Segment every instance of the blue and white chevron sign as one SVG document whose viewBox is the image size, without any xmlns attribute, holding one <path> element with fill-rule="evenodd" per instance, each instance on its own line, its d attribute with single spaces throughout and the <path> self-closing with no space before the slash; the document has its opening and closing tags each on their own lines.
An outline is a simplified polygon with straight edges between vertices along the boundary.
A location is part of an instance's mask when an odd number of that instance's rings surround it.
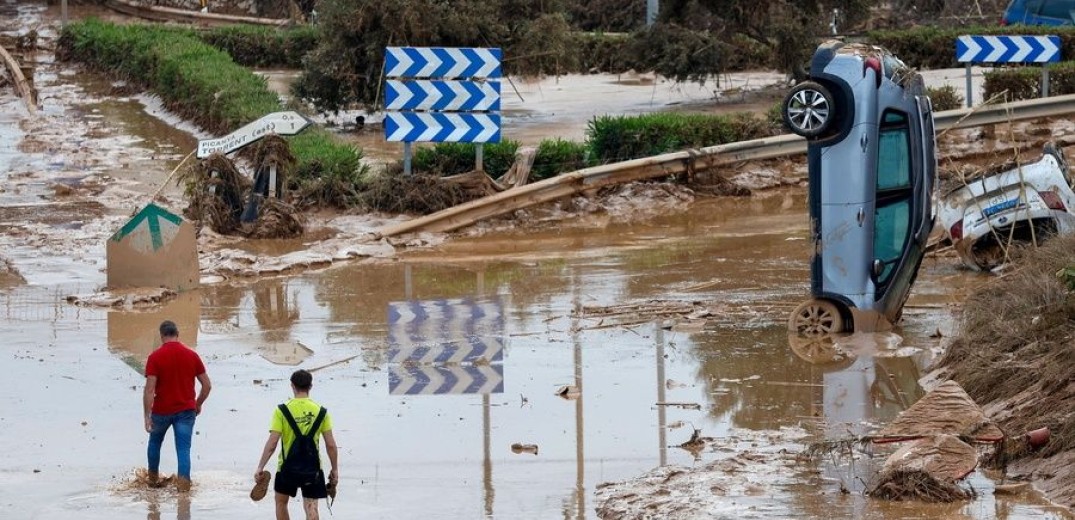
<svg viewBox="0 0 1075 520">
<path fill-rule="evenodd" d="M 500 81 L 483 82 L 451 80 L 419 80 L 411 81 L 389 80 L 386 84 L 385 110 L 452 111 L 500 111 Z"/>
<path fill-rule="evenodd" d="M 385 78 L 501 78 L 501 48 L 439 48 L 417 47 L 386 47 Z"/>
<path fill-rule="evenodd" d="M 503 393 L 504 387 L 503 365 L 433 366 L 389 365 L 389 395 L 441 395 L 484 394 Z"/>
<path fill-rule="evenodd" d="M 459 341 L 437 344 L 419 345 L 409 344 L 409 338 L 395 338 L 390 330 L 389 339 L 388 363 L 454 364 L 465 363 L 485 362 L 500 363 L 504 358 L 504 342 L 503 337 L 486 337 L 472 336 L 463 338 Z"/>
<path fill-rule="evenodd" d="M 504 329 L 503 303 L 496 299 L 487 300 L 457 299 L 439 299 L 435 300 L 415 300 L 389 303 L 387 311 L 388 337 L 390 346 L 415 346 L 426 347 L 440 345 L 476 346 L 483 345 L 489 346 L 487 359 L 492 360 L 492 356 L 498 348 L 490 338 L 502 338 Z"/>
<path fill-rule="evenodd" d="M 477 143 L 495 143 L 501 140 L 500 126 L 501 118 L 499 114 L 459 113 L 386 112 L 384 122 L 385 138 L 391 142 L 454 142 Z"/>
<path fill-rule="evenodd" d="M 1060 58 L 1060 37 L 1055 35 L 1039 36 L 1002 35 L 998 36 L 962 35 L 956 40 L 956 57 L 959 62 L 980 63 L 1041 63 L 1058 62 Z"/>
</svg>

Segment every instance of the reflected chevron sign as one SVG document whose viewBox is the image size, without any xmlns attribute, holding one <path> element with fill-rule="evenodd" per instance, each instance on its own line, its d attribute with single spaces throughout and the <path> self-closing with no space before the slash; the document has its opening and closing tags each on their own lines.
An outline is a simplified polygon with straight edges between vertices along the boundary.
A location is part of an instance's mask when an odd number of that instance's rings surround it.
<svg viewBox="0 0 1075 520">
<path fill-rule="evenodd" d="M 496 81 L 485 82 L 448 80 L 421 80 L 411 81 L 389 80 L 387 84 L 385 110 L 417 110 L 456 111 L 500 111 L 500 82 Z"/>
<path fill-rule="evenodd" d="M 429 366 L 407 365 L 390 365 L 389 370 L 389 395 L 442 395 L 483 394 L 504 393 L 503 365 Z"/>
<path fill-rule="evenodd" d="M 416 300 L 388 303 L 388 341 L 390 348 L 396 351 L 445 346 L 453 346 L 458 349 L 469 348 L 471 353 L 463 355 L 464 359 L 438 359 L 442 354 L 432 354 L 435 359 L 425 359 L 431 352 L 426 352 L 416 357 L 404 356 L 390 356 L 389 362 L 415 361 L 440 362 L 472 361 L 479 358 L 491 361 L 502 361 L 504 323 L 503 308 L 499 300 L 480 301 L 468 299 L 442 299 L 438 300 Z"/>
<path fill-rule="evenodd" d="M 502 50 L 497 48 L 439 48 L 417 47 L 387 47 L 386 51 L 385 68 L 385 78 L 497 78 L 501 77 L 501 64 Z"/>
<path fill-rule="evenodd" d="M 456 142 L 479 143 L 495 143 L 501 140 L 500 125 L 501 119 L 499 114 L 462 113 L 420 112 L 386 112 L 384 126 L 386 139 L 391 142 Z"/>
<path fill-rule="evenodd" d="M 1034 36 L 1030 35 L 962 35 L 957 38 L 956 45 L 956 53 L 957 61 L 965 63 L 1048 63 L 1060 61 L 1060 48 L 1061 42 L 1059 36 L 1051 35 Z"/>
</svg>

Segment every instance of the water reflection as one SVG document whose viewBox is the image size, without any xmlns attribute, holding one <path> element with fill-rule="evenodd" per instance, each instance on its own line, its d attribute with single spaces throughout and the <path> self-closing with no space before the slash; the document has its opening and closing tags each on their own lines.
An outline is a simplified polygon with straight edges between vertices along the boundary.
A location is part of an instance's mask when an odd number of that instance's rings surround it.
<svg viewBox="0 0 1075 520">
<path fill-rule="evenodd" d="M 191 499 L 189 494 L 185 493 L 177 493 L 176 520 L 191 520 Z M 152 493 L 148 495 L 148 509 L 147 520 L 161 520 L 168 517 L 162 517 L 160 494 Z"/>
<path fill-rule="evenodd" d="M 170 320 L 176 323 L 179 329 L 180 341 L 192 348 L 196 348 L 198 343 L 201 306 L 201 294 L 197 289 L 179 294 L 176 298 L 160 306 L 147 310 L 112 310 L 108 312 L 108 340 L 109 350 L 119 356 L 124 362 L 140 373 L 144 373 L 145 363 L 150 353 L 160 345 L 159 327 L 162 321 Z"/>
<path fill-rule="evenodd" d="M 274 364 L 290 366 L 299 365 L 313 353 L 309 348 L 291 338 L 291 330 L 300 318 L 300 311 L 295 298 L 289 295 L 287 284 L 283 279 L 273 278 L 259 281 L 252 288 L 254 307 L 254 316 L 262 335 L 263 341 L 257 348 L 263 357 Z"/>
</svg>

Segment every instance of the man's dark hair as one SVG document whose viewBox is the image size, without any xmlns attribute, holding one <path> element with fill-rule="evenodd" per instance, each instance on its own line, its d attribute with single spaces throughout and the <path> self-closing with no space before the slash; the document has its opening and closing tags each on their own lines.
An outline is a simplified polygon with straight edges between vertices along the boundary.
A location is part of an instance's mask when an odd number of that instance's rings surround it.
<svg viewBox="0 0 1075 520">
<path fill-rule="evenodd" d="M 175 323 L 169 320 L 165 320 L 160 324 L 159 331 L 161 337 L 178 337 L 179 333 L 178 329 Z"/>
<path fill-rule="evenodd" d="M 312 385 L 312 374 L 305 370 L 301 369 L 294 372 L 291 376 L 290 380 L 297 390 L 308 392 Z"/>
</svg>

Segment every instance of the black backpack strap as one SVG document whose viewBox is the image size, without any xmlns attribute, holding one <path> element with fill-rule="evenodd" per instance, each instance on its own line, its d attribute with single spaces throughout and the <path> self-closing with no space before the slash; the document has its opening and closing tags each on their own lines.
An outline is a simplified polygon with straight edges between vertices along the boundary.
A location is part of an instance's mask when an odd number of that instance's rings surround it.
<svg viewBox="0 0 1075 520">
<path fill-rule="evenodd" d="M 285 419 L 288 423 L 295 433 L 296 437 L 304 436 L 286 404 L 281 404 L 277 406 L 281 411 Z M 322 406 L 316 418 L 309 431 L 306 435 L 312 437 L 314 437 L 318 431 L 327 413 L 327 409 Z"/>
<path fill-rule="evenodd" d="M 327 414 L 327 409 L 322 406 L 319 411 L 318 415 L 315 420 L 310 429 L 308 434 L 312 439 L 316 436 L 324 419 Z"/>
<path fill-rule="evenodd" d="M 302 436 L 302 433 L 289 409 L 285 404 L 281 404 L 277 406 L 282 413 L 285 419 L 288 423 L 292 429 L 296 436 Z"/>
</svg>

